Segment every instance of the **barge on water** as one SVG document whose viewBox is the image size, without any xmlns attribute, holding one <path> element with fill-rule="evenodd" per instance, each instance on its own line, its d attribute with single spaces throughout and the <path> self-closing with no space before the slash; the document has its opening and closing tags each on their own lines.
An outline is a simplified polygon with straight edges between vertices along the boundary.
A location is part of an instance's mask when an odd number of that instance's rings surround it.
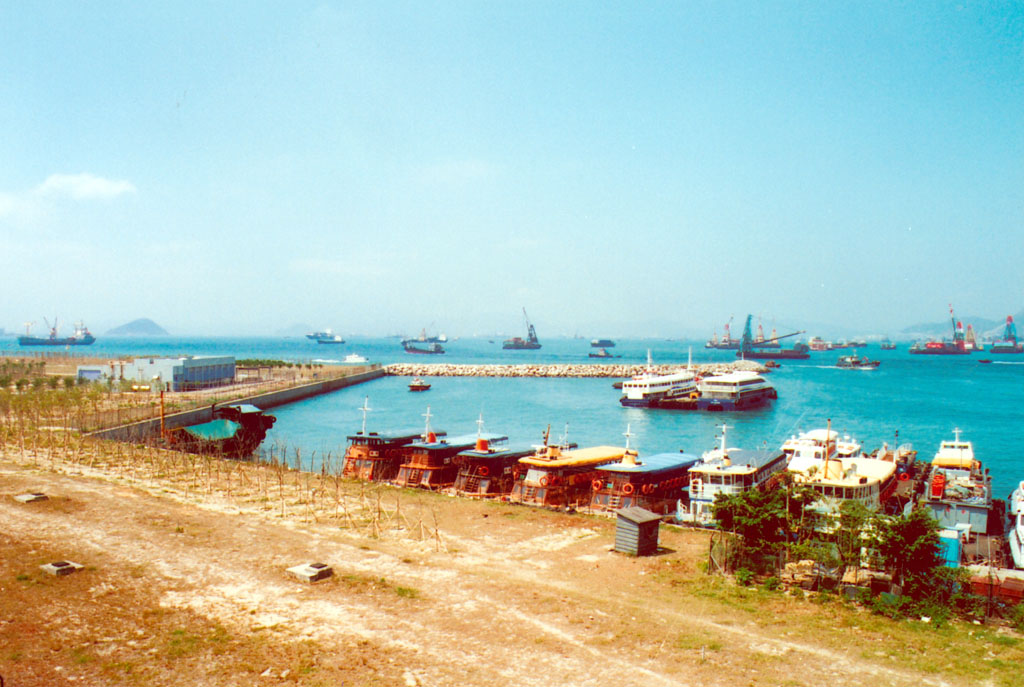
<svg viewBox="0 0 1024 687">
<path fill-rule="evenodd" d="M 251 456 L 265 438 L 267 433 L 276 421 L 274 416 L 265 414 L 263 410 L 251 404 L 233 404 L 214 408 L 212 412 L 213 418 L 210 422 L 163 431 L 163 440 L 170 449 L 191 453 L 234 458 L 245 458 Z"/>
</svg>

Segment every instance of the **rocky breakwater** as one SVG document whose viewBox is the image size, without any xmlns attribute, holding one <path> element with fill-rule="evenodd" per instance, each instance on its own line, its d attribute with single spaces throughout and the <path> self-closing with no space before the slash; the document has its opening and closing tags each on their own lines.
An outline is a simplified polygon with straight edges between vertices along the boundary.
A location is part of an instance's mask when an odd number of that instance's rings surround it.
<svg viewBox="0 0 1024 687">
<path fill-rule="evenodd" d="M 628 378 L 649 371 L 655 374 L 668 374 L 683 369 L 686 365 L 654 365 L 649 368 L 644 364 L 629 365 L 625 364 L 524 364 L 512 365 L 490 364 L 440 364 L 395 363 L 385 367 L 385 374 L 396 376 L 428 376 L 449 377 L 462 376 L 485 377 L 531 377 Z M 736 361 L 732 362 L 695 364 L 691 366 L 696 373 L 705 376 L 743 370 L 766 373 L 766 368 L 754 361 Z"/>
</svg>

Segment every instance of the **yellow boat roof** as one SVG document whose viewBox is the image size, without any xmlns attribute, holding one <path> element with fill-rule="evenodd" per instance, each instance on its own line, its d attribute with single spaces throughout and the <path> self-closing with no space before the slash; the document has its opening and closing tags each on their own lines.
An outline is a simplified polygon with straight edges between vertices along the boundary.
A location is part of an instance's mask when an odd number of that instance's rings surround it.
<svg viewBox="0 0 1024 687">
<path fill-rule="evenodd" d="M 555 447 L 548 447 L 531 456 L 520 459 L 519 463 L 541 467 L 565 467 L 598 465 L 621 460 L 627 450 L 623 447 L 599 446 L 586 448 L 563 451 Z"/>
</svg>

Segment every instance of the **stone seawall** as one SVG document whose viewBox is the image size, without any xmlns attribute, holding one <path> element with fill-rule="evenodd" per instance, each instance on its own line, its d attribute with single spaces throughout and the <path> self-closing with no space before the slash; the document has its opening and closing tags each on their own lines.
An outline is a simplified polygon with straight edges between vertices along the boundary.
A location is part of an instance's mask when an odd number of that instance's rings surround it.
<svg viewBox="0 0 1024 687">
<path fill-rule="evenodd" d="M 439 363 L 435 364 L 397 363 L 385 367 L 385 374 L 396 376 L 444 376 L 505 377 L 534 377 L 627 378 L 643 373 L 648 367 L 644 364 L 629 365 L 621 364 L 529 364 L 509 365 L 483 364 L 479 365 Z M 701 375 L 719 374 L 741 370 L 764 372 L 767 368 L 754 361 L 736 361 L 732 362 L 693 364 L 692 368 Z M 666 374 L 683 369 L 686 365 L 666 365 L 662 364 L 649 367 L 654 374 Z"/>
<path fill-rule="evenodd" d="M 265 410 L 275 407 L 382 377 L 385 373 L 384 369 L 375 367 L 365 372 L 303 384 L 297 386 L 224 402 L 217 405 L 251 404 Z M 89 435 L 98 438 L 123 441 L 143 441 L 148 437 L 160 435 L 160 419 L 158 417 L 129 424 L 93 432 Z M 165 428 L 170 429 L 198 424 L 212 420 L 213 406 L 205 406 L 197 409 L 166 415 L 165 420 Z"/>
</svg>

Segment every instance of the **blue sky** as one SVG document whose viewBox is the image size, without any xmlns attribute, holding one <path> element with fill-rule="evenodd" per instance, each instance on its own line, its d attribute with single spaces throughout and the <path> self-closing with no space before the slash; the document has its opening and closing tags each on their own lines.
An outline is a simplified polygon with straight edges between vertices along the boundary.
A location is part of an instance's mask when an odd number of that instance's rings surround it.
<svg viewBox="0 0 1024 687">
<path fill-rule="evenodd" d="M 750 311 L 780 324 L 815 321 L 881 332 L 945 318 L 948 302 L 960 313 L 999 319 L 1024 307 L 1024 10 L 1020 3 L 778 2 L 569 3 L 565 2 L 294 2 L 282 3 L 5 3 L 0 11 L 0 325 L 12 329 L 45 316 L 85 320 L 96 332 L 145 315 L 178 334 L 264 334 L 298 322 L 348 333 L 414 332 L 431 323 L 451 335 L 519 331 L 523 305 L 546 334 L 703 336 Z"/>
</svg>

